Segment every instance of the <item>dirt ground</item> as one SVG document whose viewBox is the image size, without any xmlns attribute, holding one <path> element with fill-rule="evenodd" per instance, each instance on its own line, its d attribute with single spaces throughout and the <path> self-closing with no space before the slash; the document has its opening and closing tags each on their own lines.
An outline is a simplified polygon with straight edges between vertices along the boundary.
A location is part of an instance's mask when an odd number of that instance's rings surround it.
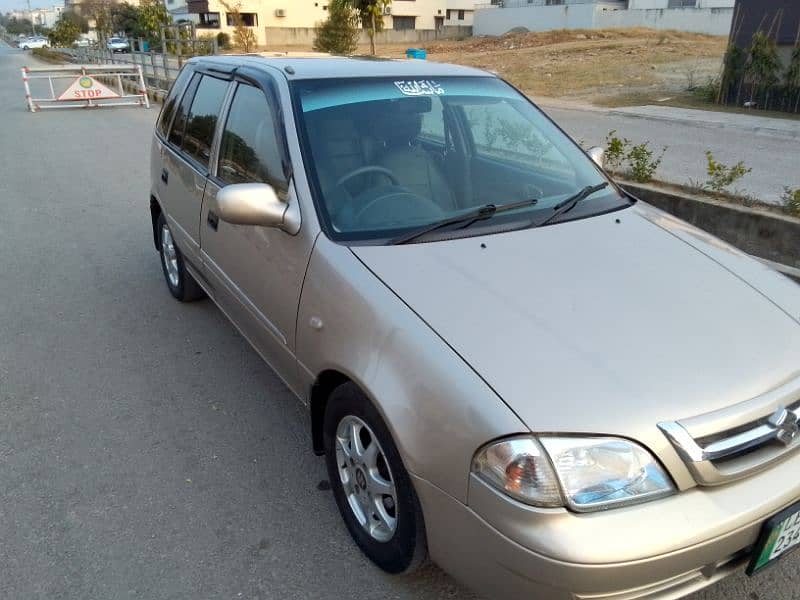
<svg viewBox="0 0 800 600">
<path fill-rule="evenodd" d="M 644 99 L 654 102 L 667 98 L 681 98 L 687 88 L 707 84 L 710 79 L 719 76 L 727 38 L 680 32 L 643 29 L 619 30 L 563 30 L 539 33 L 512 33 L 493 38 L 474 38 L 421 44 L 427 51 L 429 60 L 473 66 L 496 72 L 533 97 L 566 99 L 577 102 L 610 105 L 637 103 Z M 381 56 L 396 58 L 404 56 L 407 45 L 384 45 L 377 48 Z M 270 48 L 270 50 L 308 51 L 308 47 Z M 368 52 L 366 47 L 359 52 Z"/>
</svg>

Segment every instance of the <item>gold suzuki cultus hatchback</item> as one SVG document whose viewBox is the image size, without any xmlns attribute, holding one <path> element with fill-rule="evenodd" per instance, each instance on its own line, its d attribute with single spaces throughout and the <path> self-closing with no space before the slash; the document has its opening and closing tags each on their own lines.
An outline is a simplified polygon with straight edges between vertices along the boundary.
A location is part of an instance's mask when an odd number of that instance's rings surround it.
<svg viewBox="0 0 800 600">
<path fill-rule="evenodd" d="M 151 206 L 154 238 L 170 293 L 181 302 L 209 296 L 308 408 L 315 452 L 325 456 L 336 503 L 357 546 L 376 564 L 392 574 L 411 570 L 427 557 L 490 598 L 587 599 L 670 599 L 682 597 L 739 570 L 768 579 L 765 569 L 800 546 L 800 287 L 718 240 L 628 195 L 603 173 L 601 149 L 585 152 L 516 89 L 483 71 L 427 62 L 251 56 L 194 58 L 183 68 L 164 105 L 153 139 Z"/>
</svg>

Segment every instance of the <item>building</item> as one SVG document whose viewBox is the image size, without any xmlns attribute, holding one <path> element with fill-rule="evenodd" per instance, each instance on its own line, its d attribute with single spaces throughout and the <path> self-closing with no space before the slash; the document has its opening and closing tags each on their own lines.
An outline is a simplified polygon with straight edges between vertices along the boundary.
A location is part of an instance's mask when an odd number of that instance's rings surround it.
<svg viewBox="0 0 800 600">
<path fill-rule="evenodd" d="M 800 45 L 800 2 L 796 0 L 737 0 L 735 14 L 730 33 L 730 40 L 732 44 L 743 50 L 750 46 L 754 34 L 760 30 L 776 41 L 783 64 L 788 66 L 794 48 Z"/>
<path fill-rule="evenodd" d="M 446 4 L 444 26 L 473 26 L 475 7 L 478 3 L 472 0 L 447 0 Z"/>
<path fill-rule="evenodd" d="M 315 26 L 327 18 L 328 0 L 241 0 L 241 14 L 246 24 L 255 29 L 258 45 L 305 44 L 313 40 Z M 455 28 L 469 28 L 472 24 L 475 7 L 482 0 L 394 0 L 384 15 L 384 26 L 387 32 L 398 32 L 397 38 L 403 41 L 433 39 L 439 33 L 449 32 L 469 35 L 472 30 Z M 222 31 L 232 35 L 234 30 L 232 18 L 220 0 L 163 0 L 175 20 L 185 19 L 193 21 L 200 30 Z"/>
<path fill-rule="evenodd" d="M 800 4 L 795 0 L 737 0 L 730 35 L 730 47 L 726 57 L 720 97 L 723 104 L 796 113 L 800 113 L 800 86 L 797 79 L 796 60 L 800 53 Z M 775 42 L 780 63 L 776 64 L 771 61 L 756 61 L 767 73 L 758 69 L 752 69 L 754 59 L 750 50 L 755 36 L 759 32 Z M 767 69 L 766 65 L 774 65 Z"/>
<path fill-rule="evenodd" d="M 60 17 L 64 9 L 64 5 L 55 5 L 51 7 L 34 9 L 31 12 L 31 19 L 37 27 L 53 28 Z"/>
<path fill-rule="evenodd" d="M 645 27 L 666 30 L 676 30 L 727 36 L 732 20 L 735 0 L 491 0 L 491 4 L 483 6 L 476 11 L 474 19 L 474 34 L 479 35 L 501 35 L 514 28 L 523 27 L 531 31 L 544 31 L 556 29 L 591 29 Z"/>
<path fill-rule="evenodd" d="M 21 20 L 29 20 L 38 28 L 53 28 L 64 9 L 64 5 L 55 5 L 47 8 L 37 8 L 30 10 L 18 10 L 10 12 L 8 16 Z"/>
</svg>

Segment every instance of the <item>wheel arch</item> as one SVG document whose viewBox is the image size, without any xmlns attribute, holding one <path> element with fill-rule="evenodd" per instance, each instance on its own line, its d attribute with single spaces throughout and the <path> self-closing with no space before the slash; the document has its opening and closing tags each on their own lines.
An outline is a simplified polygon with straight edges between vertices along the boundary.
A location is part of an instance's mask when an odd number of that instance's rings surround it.
<svg viewBox="0 0 800 600">
<path fill-rule="evenodd" d="M 156 197 L 152 195 L 150 197 L 150 208 L 154 245 L 157 251 L 159 248 L 159 242 L 160 244 L 159 234 L 157 226 L 158 220 L 163 211 Z"/>
<path fill-rule="evenodd" d="M 319 456 L 324 454 L 323 424 L 325 412 L 330 395 L 339 386 L 349 382 L 357 383 L 343 372 L 333 369 L 328 369 L 319 374 L 311 387 L 309 407 L 311 415 L 311 430 L 313 449 L 314 453 Z"/>
</svg>

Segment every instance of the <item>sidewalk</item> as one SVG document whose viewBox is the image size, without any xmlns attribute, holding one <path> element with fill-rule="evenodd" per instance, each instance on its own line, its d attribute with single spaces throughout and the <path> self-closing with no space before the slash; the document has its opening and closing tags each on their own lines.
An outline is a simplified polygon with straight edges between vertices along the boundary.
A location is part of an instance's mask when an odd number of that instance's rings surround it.
<svg viewBox="0 0 800 600">
<path fill-rule="evenodd" d="M 644 106 L 618 108 L 608 110 L 609 114 L 664 121 L 679 122 L 684 124 L 735 129 L 761 134 L 784 136 L 792 138 L 800 138 L 800 120 L 785 119 L 760 116 L 756 114 L 750 115 L 734 113 L 696 110 L 663 106 L 648 105 Z"/>
</svg>

